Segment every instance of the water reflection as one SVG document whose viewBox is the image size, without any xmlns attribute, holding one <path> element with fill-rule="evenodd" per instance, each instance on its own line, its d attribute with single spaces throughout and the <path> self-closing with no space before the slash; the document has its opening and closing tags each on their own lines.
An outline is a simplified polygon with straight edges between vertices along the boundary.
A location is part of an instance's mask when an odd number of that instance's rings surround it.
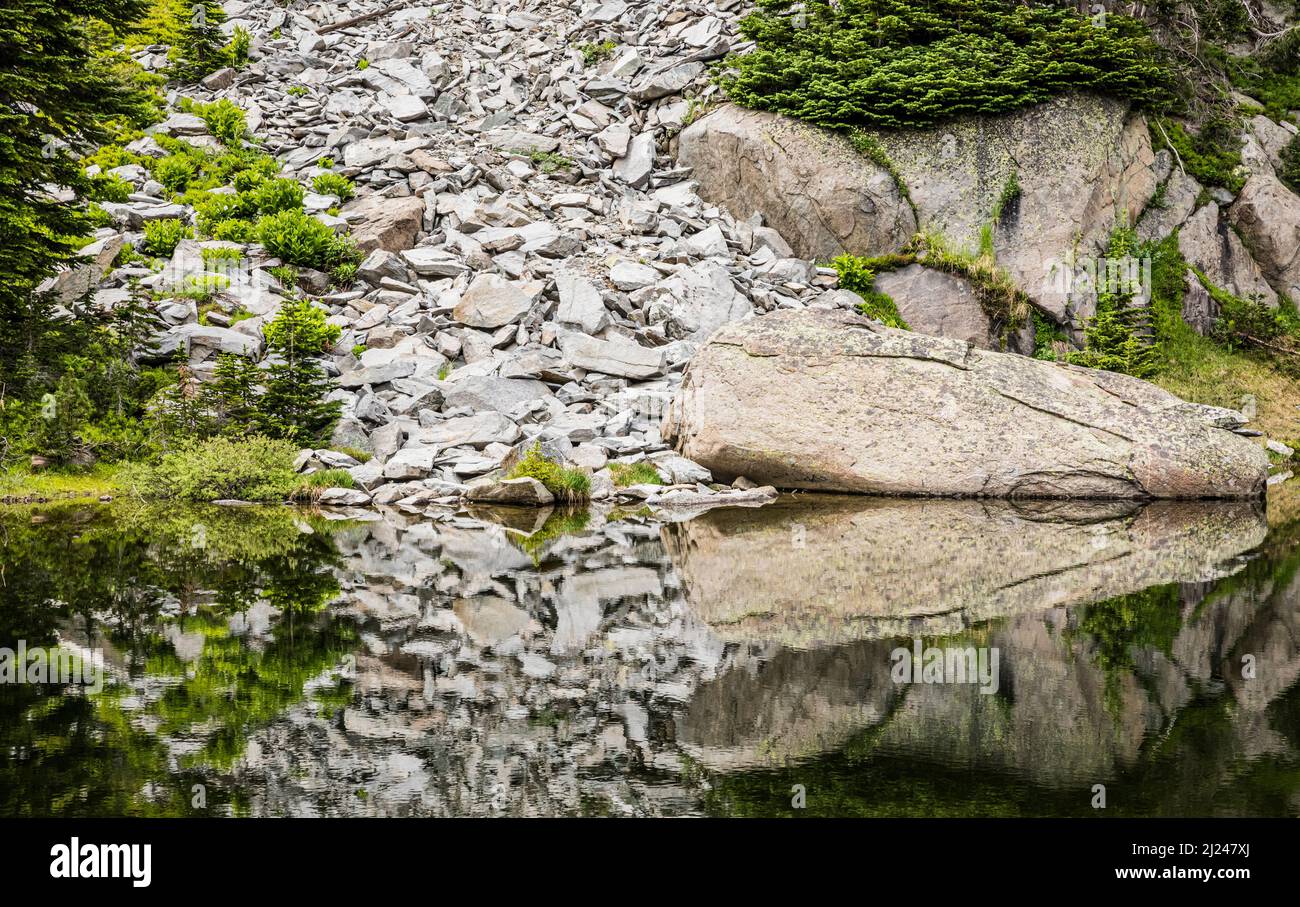
<svg viewBox="0 0 1300 907">
<path fill-rule="evenodd" d="M 726 509 L 674 523 L 639 514 L 483 510 L 337 519 L 282 509 L 70 509 L 0 517 L 0 642 L 104 649 L 111 681 L 101 695 L 32 685 L 0 685 L 0 813 L 334 815 L 791 814 L 791 785 L 807 787 L 807 814 L 1090 814 L 1091 784 L 1108 785 L 1108 814 L 1300 814 L 1300 592 L 1300 527 L 1268 527 L 1251 505 L 1053 506 L 794 498 L 765 509 Z M 894 683 L 889 652 L 915 635 L 935 644 L 996 646 L 1002 654 L 998 693 L 984 696 L 973 686 Z M 1246 655 L 1257 666 L 1253 680 L 1241 676 Z"/>
</svg>

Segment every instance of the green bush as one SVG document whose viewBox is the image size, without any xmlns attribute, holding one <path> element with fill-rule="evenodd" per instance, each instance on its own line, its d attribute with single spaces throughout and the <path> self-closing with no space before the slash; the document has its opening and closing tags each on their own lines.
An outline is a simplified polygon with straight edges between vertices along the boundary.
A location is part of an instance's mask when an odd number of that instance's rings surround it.
<svg viewBox="0 0 1300 907">
<path fill-rule="evenodd" d="M 316 192 L 325 195 L 337 196 L 341 202 L 346 202 L 355 196 L 355 187 L 351 180 L 333 172 L 317 175 L 313 181 L 313 187 Z"/>
<path fill-rule="evenodd" d="M 909 330 L 909 326 L 902 318 L 892 298 L 874 289 L 875 272 L 871 269 L 869 260 L 861 257 L 845 254 L 837 257 L 831 263 L 839 275 L 839 283 L 841 287 L 859 295 L 864 301 L 857 306 L 859 312 L 890 327 Z"/>
<path fill-rule="evenodd" d="M 294 180 L 280 178 L 265 180 L 251 190 L 251 203 L 259 214 L 267 215 L 287 211 L 300 211 L 305 194 L 301 185 Z"/>
<path fill-rule="evenodd" d="M 245 113 L 242 109 L 231 101 L 224 98 L 210 104 L 191 104 L 191 111 L 203 119 L 212 135 L 216 137 L 226 146 L 232 148 L 241 147 L 248 132 Z"/>
<path fill-rule="evenodd" d="M 254 436 L 237 440 L 221 437 L 184 443 L 179 449 L 163 455 L 156 465 L 135 467 L 126 472 L 122 484 L 144 499 L 166 499 L 197 503 L 228 499 L 262 502 L 282 502 L 288 499 L 302 481 L 292 468 L 298 449 L 292 442 Z"/>
<path fill-rule="evenodd" d="M 199 164 L 192 156 L 185 154 L 172 154 L 157 160 L 151 167 L 152 176 L 167 189 L 177 192 L 184 192 L 195 178 L 199 170 Z"/>
<path fill-rule="evenodd" d="M 102 173 L 91 178 L 90 188 L 87 197 L 95 202 L 105 202 L 124 203 L 128 201 L 130 194 L 134 191 L 132 185 L 120 177 L 113 174 Z"/>
<path fill-rule="evenodd" d="M 581 470 L 566 467 L 545 457 L 539 442 L 533 445 L 508 474 L 511 479 L 527 477 L 541 482 L 560 502 L 573 503 L 590 500 L 590 476 Z"/>
<path fill-rule="evenodd" d="M 149 254 L 161 257 L 170 257 L 181 240 L 192 237 L 192 230 L 178 219 L 171 218 L 144 223 L 144 248 Z"/>
<path fill-rule="evenodd" d="M 268 253 L 288 264 L 328 271 L 355 256 L 355 252 L 346 240 L 336 236 L 332 228 L 300 210 L 285 210 L 262 217 L 257 223 L 256 236 Z"/>
<path fill-rule="evenodd" d="M 1186 171 L 1205 186 L 1221 186 L 1234 193 L 1240 191 L 1247 176 L 1241 157 L 1242 137 L 1240 119 L 1235 116 L 1218 114 L 1209 116 L 1195 135 L 1190 134 L 1181 124 L 1167 120 L 1154 120 L 1151 131 L 1156 149 L 1169 148 Z"/>
<path fill-rule="evenodd" d="M 1090 90 L 1154 106 L 1166 98 L 1169 83 L 1160 53 L 1145 27 L 1130 17 L 1112 12 L 1101 29 L 1073 9 L 1024 4 L 1006 0 L 808 0 L 800 13 L 792 0 L 757 0 L 758 10 L 741 20 L 740 31 L 754 48 L 728 60 L 732 72 L 721 81 L 730 98 L 745 106 L 782 113 L 828 127 L 923 127 L 966 114 L 998 114 L 1039 103 L 1065 92 Z"/>
</svg>

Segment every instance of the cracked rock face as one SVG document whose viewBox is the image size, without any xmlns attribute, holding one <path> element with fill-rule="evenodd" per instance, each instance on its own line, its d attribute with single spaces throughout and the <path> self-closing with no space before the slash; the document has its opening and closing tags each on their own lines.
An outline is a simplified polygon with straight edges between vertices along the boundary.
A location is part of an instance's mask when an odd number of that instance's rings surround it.
<svg viewBox="0 0 1300 907">
<path fill-rule="evenodd" d="M 1268 463 L 1262 450 L 1245 439 L 1206 423 L 1206 415 L 1178 398 L 1135 378 L 980 350 L 965 343 L 889 329 L 855 314 L 826 310 L 782 312 L 721 328 L 692 362 L 665 422 L 664 435 L 681 453 L 723 477 L 740 475 L 776 487 L 884 494 L 1050 498 L 1253 498 L 1263 493 Z"/>
</svg>

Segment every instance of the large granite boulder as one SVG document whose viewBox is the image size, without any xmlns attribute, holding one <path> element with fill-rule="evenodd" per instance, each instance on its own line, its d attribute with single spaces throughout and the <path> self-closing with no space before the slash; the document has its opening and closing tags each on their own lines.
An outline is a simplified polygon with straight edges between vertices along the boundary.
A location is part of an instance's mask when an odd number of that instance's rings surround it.
<svg viewBox="0 0 1300 907">
<path fill-rule="evenodd" d="M 1255 174 L 1248 180 L 1228 213 L 1229 219 L 1241 234 L 1273 289 L 1300 299 L 1300 197 L 1290 191 L 1273 174 Z"/>
<path fill-rule="evenodd" d="M 692 168 L 702 197 L 727 208 L 736 218 L 745 219 L 757 211 L 801 256 L 826 260 L 843 253 L 864 254 L 894 250 L 906 243 L 918 229 L 915 217 L 891 175 L 854 149 L 847 138 L 785 117 L 727 105 L 696 121 L 680 134 L 679 161 Z"/>
<path fill-rule="evenodd" d="M 1264 491 L 1268 460 L 1260 447 L 1226 430 L 1212 427 L 1207 412 L 1143 381 L 1125 376 L 976 349 L 967 343 L 886 328 L 862 316 L 840 310 L 810 309 L 780 312 L 721 328 L 692 360 L 663 424 L 663 436 L 683 454 L 722 478 L 740 475 L 776 487 L 899 495 L 1115 498 L 1254 498 Z"/>
</svg>

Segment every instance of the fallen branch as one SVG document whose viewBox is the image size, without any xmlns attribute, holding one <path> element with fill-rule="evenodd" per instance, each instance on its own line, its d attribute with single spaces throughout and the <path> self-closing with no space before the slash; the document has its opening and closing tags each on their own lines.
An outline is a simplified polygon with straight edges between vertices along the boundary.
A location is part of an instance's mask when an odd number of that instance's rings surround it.
<svg viewBox="0 0 1300 907">
<path fill-rule="evenodd" d="M 317 29 L 316 34 L 321 35 L 373 20 L 397 11 L 406 7 L 407 3 L 400 3 L 389 7 L 361 15 Z"/>
</svg>

